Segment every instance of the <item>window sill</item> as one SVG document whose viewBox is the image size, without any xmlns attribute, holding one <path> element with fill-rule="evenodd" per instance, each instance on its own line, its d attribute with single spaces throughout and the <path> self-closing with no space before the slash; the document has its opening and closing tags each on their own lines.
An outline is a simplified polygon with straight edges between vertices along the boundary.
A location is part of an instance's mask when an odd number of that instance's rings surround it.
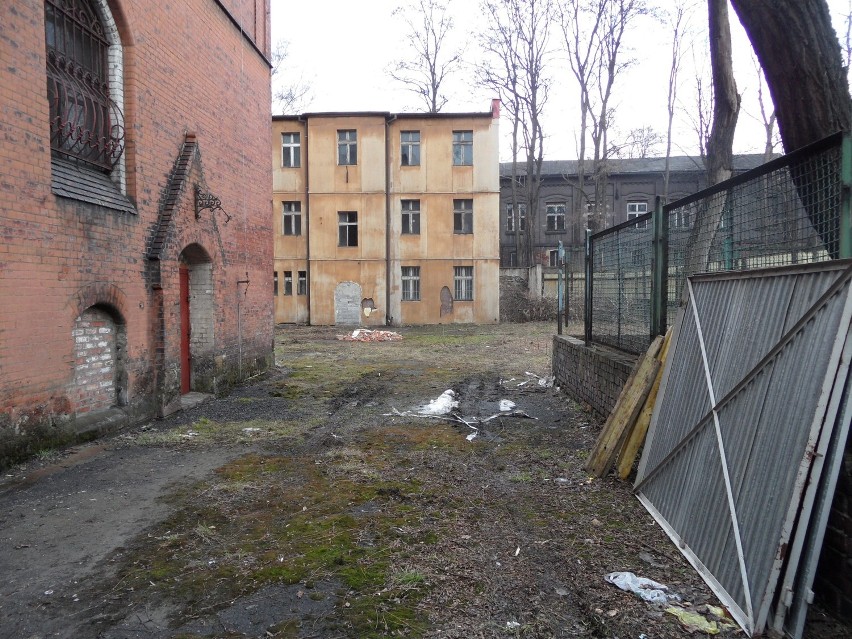
<svg viewBox="0 0 852 639">
<path fill-rule="evenodd" d="M 119 188 L 106 174 L 80 166 L 73 162 L 58 158 L 51 158 L 51 188 L 54 195 L 69 199 L 83 202 L 126 213 L 137 214 L 137 210 L 126 196 L 120 192 Z"/>
</svg>

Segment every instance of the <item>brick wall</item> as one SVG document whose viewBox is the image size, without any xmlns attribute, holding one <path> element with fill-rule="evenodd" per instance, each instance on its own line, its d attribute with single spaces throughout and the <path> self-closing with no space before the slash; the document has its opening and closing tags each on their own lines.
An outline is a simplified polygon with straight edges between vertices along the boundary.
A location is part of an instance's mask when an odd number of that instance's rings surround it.
<svg viewBox="0 0 852 639">
<path fill-rule="evenodd" d="M 111 317 L 104 311 L 91 307 L 75 320 L 72 335 L 74 339 L 75 359 L 75 372 L 72 390 L 75 400 L 76 413 L 79 414 L 110 407 L 116 403 L 115 382 L 116 364 L 115 359 L 116 352 L 115 345 L 116 326 Z"/>
<path fill-rule="evenodd" d="M 23 0 L 0 3 L 0 263 L 0 466 L 36 446 L 20 440 L 63 441 L 63 429 L 79 414 L 117 405 L 135 420 L 151 418 L 179 394 L 178 265 L 186 248 L 195 245 L 206 255 L 211 274 L 206 303 L 213 313 L 198 333 L 208 336 L 194 345 L 205 357 L 206 389 L 220 390 L 272 362 L 273 317 L 271 296 L 272 244 L 269 159 L 270 115 L 268 0 L 228 0 L 224 3 L 194 0 L 177 3 L 110 1 L 115 32 L 121 37 L 123 64 L 110 79 L 124 75 L 114 94 L 123 100 L 125 147 L 120 182 L 133 211 L 117 211 L 53 193 L 43 0 Z M 106 311 L 116 326 L 117 364 L 110 399 L 93 400 L 77 388 L 86 381 L 77 369 L 76 320 L 93 307 Z M 185 178 L 174 193 L 173 172 L 189 131 L 198 147 Z M 194 188 L 197 184 L 220 199 L 223 210 L 194 215 Z M 164 241 L 156 260 L 150 258 L 150 239 L 159 227 Z M 171 194 L 175 199 L 167 220 L 165 204 Z M 106 0 L 93 0 L 95 6 L 106 6 Z"/>
<path fill-rule="evenodd" d="M 611 411 L 634 366 L 636 359 L 622 353 L 596 345 L 586 347 L 584 342 L 572 337 L 554 336 L 553 349 L 553 370 L 556 383 L 576 401 L 587 404 L 601 417 L 606 418 Z"/>
</svg>

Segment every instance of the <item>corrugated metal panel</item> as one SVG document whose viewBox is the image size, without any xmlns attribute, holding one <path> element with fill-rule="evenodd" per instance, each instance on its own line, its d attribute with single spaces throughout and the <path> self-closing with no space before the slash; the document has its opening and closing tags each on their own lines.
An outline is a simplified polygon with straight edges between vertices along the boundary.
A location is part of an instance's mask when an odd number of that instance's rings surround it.
<svg viewBox="0 0 852 639">
<path fill-rule="evenodd" d="M 847 366 L 840 360 L 852 318 L 852 269 L 847 262 L 693 278 L 688 283 L 689 294 L 684 312 L 678 319 L 672 349 L 635 486 L 643 502 L 750 635 L 765 627 L 809 471 L 819 472 L 811 463 L 825 425 L 830 433 L 841 405 L 838 394 L 845 384 Z"/>
</svg>

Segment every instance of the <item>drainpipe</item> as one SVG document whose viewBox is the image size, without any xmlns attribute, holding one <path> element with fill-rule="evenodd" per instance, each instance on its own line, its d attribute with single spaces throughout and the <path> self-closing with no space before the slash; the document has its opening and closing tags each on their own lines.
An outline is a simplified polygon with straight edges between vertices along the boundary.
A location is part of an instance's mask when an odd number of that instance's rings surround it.
<svg viewBox="0 0 852 639">
<path fill-rule="evenodd" d="M 306 260 L 306 292 L 307 314 L 307 324 L 311 326 L 311 272 L 310 249 L 310 193 L 308 149 L 308 124 L 306 115 L 300 115 L 298 121 L 304 124 L 304 142 L 303 146 L 304 174 L 305 214 L 304 218 L 305 224 Z M 298 295 L 298 268 L 296 274 L 296 292 Z"/>
<path fill-rule="evenodd" d="M 390 115 L 386 117 L 385 128 L 385 188 L 386 206 L 385 235 L 386 269 L 385 304 L 386 314 L 385 321 L 386 325 L 391 325 L 392 319 L 389 313 L 391 284 L 391 257 L 390 253 L 391 243 L 391 176 L 390 129 L 390 125 L 397 119 L 397 115 Z"/>
</svg>

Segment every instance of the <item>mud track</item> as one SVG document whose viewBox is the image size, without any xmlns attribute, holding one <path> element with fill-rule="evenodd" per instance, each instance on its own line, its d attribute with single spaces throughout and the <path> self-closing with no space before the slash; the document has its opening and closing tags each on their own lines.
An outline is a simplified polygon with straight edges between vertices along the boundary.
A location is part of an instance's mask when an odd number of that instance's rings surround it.
<svg viewBox="0 0 852 639">
<path fill-rule="evenodd" d="M 50 454 L 8 471 L 0 484 L 0 639 L 46 638 L 157 639 L 232 637 L 362 638 L 367 637 L 684 637 L 688 634 L 670 614 L 604 582 L 605 573 L 626 570 L 664 582 L 697 609 L 716 601 L 622 481 L 589 479 L 582 465 L 601 425 L 557 390 L 537 383 L 550 372 L 551 325 L 403 328 L 403 341 L 367 344 L 338 341 L 332 328 L 280 327 L 276 338 L 277 369 L 208 404 L 89 445 Z M 410 412 L 450 388 L 457 394 L 459 419 L 415 417 Z M 825 637 L 848 630 L 815 613 L 808 636 Z M 496 417 L 501 398 L 515 402 L 518 413 Z"/>
</svg>

